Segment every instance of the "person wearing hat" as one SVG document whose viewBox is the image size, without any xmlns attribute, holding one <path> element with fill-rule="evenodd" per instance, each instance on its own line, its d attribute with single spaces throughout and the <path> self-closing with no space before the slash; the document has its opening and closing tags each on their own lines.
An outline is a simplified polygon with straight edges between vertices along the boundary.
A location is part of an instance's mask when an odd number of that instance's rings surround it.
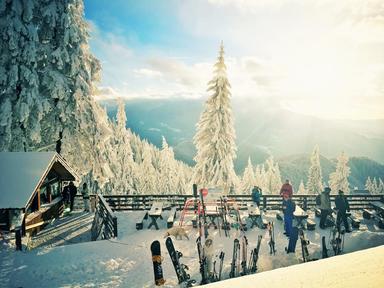
<svg viewBox="0 0 384 288">
<path fill-rule="evenodd" d="M 336 224 L 338 229 L 340 229 L 341 221 L 342 219 L 346 232 L 351 232 L 348 221 L 347 216 L 347 210 L 349 213 L 350 209 L 349 204 L 347 199 L 342 190 L 339 190 L 338 193 L 339 193 L 335 198 L 335 204 L 337 211 L 337 217 Z"/>
<path fill-rule="evenodd" d="M 331 208 L 330 193 L 331 189 L 329 187 L 325 187 L 324 191 L 321 194 L 321 198 L 320 196 L 321 201 L 320 208 L 321 212 L 321 216 L 320 223 L 319 225 L 321 229 L 325 229 L 325 222 L 327 217 L 331 212 Z"/>
</svg>

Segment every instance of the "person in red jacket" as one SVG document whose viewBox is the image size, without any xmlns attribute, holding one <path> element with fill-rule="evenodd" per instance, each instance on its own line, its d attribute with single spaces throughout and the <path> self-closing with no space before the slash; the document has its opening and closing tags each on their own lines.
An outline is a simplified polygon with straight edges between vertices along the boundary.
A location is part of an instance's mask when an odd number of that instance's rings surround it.
<svg viewBox="0 0 384 288">
<path fill-rule="evenodd" d="M 293 190 L 292 185 L 291 185 L 289 180 L 287 179 L 285 183 L 282 186 L 280 192 L 280 196 L 282 196 L 284 198 L 291 198 L 293 194 Z"/>
</svg>

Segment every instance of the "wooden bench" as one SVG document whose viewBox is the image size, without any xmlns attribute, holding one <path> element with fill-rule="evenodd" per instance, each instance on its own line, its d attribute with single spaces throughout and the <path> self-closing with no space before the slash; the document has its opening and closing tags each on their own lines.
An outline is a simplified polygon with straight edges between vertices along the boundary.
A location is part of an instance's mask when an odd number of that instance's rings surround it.
<svg viewBox="0 0 384 288">
<path fill-rule="evenodd" d="M 137 222 L 136 223 L 136 229 L 138 230 L 142 230 L 143 228 L 143 224 L 144 220 L 148 219 L 148 211 L 143 211 L 142 215 L 141 213 L 140 215 Z"/>
<path fill-rule="evenodd" d="M 169 228 L 173 227 L 176 216 L 177 207 L 172 207 L 170 211 L 169 218 L 168 216 L 167 223 L 167 228 Z"/>
<path fill-rule="evenodd" d="M 162 214 L 163 207 L 163 203 L 161 202 L 156 202 L 152 204 L 151 208 L 148 213 L 149 218 L 150 216 L 151 221 L 150 225 L 148 227 L 149 230 L 152 226 L 153 225 L 155 226 L 156 230 L 159 230 L 159 228 L 157 224 L 157 219 L 163 219 L 161 214 Z"/>
</svg>

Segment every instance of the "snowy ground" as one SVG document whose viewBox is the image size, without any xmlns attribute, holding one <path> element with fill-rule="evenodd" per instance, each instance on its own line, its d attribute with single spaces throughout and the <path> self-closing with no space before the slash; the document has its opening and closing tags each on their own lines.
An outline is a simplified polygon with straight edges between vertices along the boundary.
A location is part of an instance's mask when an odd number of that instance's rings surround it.
<svg viewBox="0 0 384 288">
<path fill-rule="evenodd" d="M 169 256 L 166 252 L 164 234 L 166 230 L 166 220 L 159 220 L 160 230 L 146 229 L 150 222 L 146 221 L 144 230 L 136 231 L 135 225 L 139 212 L 117 212 L 118 220 L 119 237 L 113 240 L 81 243 L 77 244 L 60 246 L 50 245 L 49 248 L 42 246 L 30 251 L 22 252 L 15 252 L 6 243 L 2 244 L 0 255 L 0 287 L 120 287 L 153 287 L 153 273 L 149 246 L 153 240 L 158 239 L 162 245 L 162 253 L 164 257 L 163 268 L 167 287 L 177 286 L 177 280 Z M 283 223 L 275 219 L 275 212 L 271 211 L 266 214 L 265 219 L 275 221 L 276 247 L 277 251 L 275 256 L 269 255 L 268 236 L 267 230 L 262 230 L 258 228 L 249 229 L 246 233 L 249 240 L 249 250 L 256 246 L 256 241 L 258 234 L 263 236 L 258 264 L 259 273 L 265 271 L 301 263 L 301 250 L 298 242 L 296 254 L 287 254 L 283 251 L 289 241 L 282 233 Z M 363 221 L 360 229 L 346 235 L 344 253 L 347 253 L 380 245 L 384 245 L 384 231 L 377 228 L 373 221 Z M 182 262 L 189 266 L 191 278 L 200 281 L 199 266 L 195 241 L 198 230 L 188 227 L 190 240 L 182 240 L 174 241 L 175 247 L 184 254 Z M 225 251 L 223 278 L 228 278 L 234 238 L 239 236 L 239 232 L 231 229 L 231 237 L 227 238 L 222 234 L 220 238 L 218 230 L 211 228 L 210 232 L 214 239 L 214 244 L 216 252 Z M 321 236 L 329 237 L 329 230 L 321 230 L 317 227 L 315 231 L 305 231 L 310 242 L 309 251 L 312 258 L 321 258 Z M 167 219 L 167 212 L 163 212 L 163 218 Z"/>
</svg>

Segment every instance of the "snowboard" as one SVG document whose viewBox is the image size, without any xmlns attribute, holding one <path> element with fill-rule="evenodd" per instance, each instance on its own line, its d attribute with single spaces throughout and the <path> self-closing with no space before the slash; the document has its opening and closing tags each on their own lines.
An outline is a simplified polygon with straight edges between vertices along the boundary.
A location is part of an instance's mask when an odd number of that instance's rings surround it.
<svg viewBox="0 0 384 288">
<path fill-rule="evenodd" d="M 294 253 L 295 251 L 296 245 L 298 238 L 299 231 L 297 227 L 292 227 L 291 235 L 290 236 L 288 246 L 286 249 L 286 252 L 289 253 Z"/>
<path fill-rule="evenodd" d="M 153 241 L 150 248 L 151 250 L 154 273 L 155 283 L 156 286 L 160 286 L 164 285 L 165 281 L 163 277 L 162 262 L 160 243 L 160 242 L 156 240 L 154 241 Z"/>
</svg>

